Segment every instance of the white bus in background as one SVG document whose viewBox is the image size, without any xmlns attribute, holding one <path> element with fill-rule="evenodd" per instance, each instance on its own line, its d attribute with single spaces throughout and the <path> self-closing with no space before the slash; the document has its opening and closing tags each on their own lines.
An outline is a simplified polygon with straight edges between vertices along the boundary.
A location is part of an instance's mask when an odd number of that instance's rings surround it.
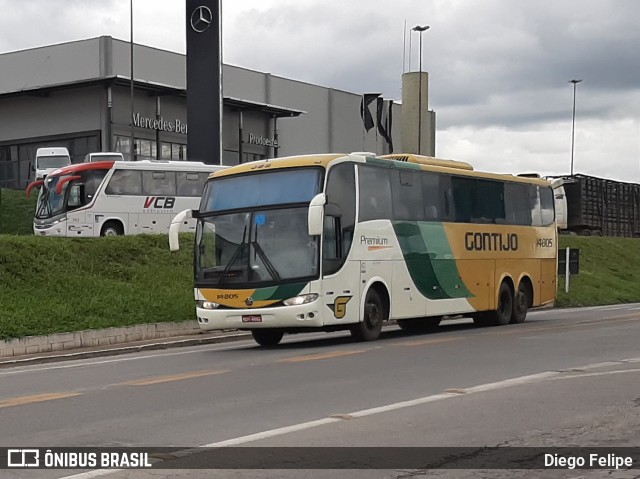
<svg viewBox="0 0 640 479">
<path fill-rule="evenodd" d="M 87 163 L 99 161 L 125 161 L 123 154 L 118 152 L 96 152 L 92 153 L 88 153 L 85 157 L 83 162 Z"/>
<path fill-rule="evenodd" d="M 35 163 L 32 170 L 35 172 L 35 181 L 40 180 L 46 177 L 50 173 L 56 169 L 71 165 L 71 160 L 69 152 L 66 147 L 44 147 L 42 148 L 38 148 L 36 152 Z"/>
<path fill-rule="evenodd" d="M 86 237 L 128 235 L 150 233 L 167 233 L 172 219 L 176 213 L 189 208 L 197 209 L 206 179 L 212 172 L 225 167 L 196 162 L 180 161 L 139 161 L 135 162 L 103 161 L 71 165 L 51 172 L 45 179 L 32 182 L 27 189 L 27 196 L 35 188 L 40 187 L 34 220 L 34 234 L 42 236 L 61 236 Z M 195 222 L 185 222 L 186 231 L 194 230 Z"/>
</svg>

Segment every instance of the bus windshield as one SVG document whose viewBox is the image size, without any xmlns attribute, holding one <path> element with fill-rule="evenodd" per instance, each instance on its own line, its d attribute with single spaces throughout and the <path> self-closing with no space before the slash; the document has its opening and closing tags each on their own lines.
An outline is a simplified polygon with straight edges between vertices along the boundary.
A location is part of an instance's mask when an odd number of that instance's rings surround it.
<svg viewBox="0 0 640 479">
<path fill-rule="evenodd" d="M 196 279 L 209 285 L 221 287 L 232 285 L 264 285 L 317 277 L 318 273 L 318 239 L 307 234 L 307 207 L 295 207 L 224 214 L 203 218 L 199 221 L 197 229 L 196 268 Z"/>
<path fill-rule="evenodd" d="M 263 170 L 257 174 L 216 178 L 207 183 L 202 199 L 200 213 L 216 213 L 222 211 L 253 208 L 261 206 L 272 205 L 304 203 L 308 204 L 311 200 L 321 190 L 322 172 L 321 168 L 306 168 L 302 169 L 284 169 L 267 172 Z"/>
<path fill-rule="evenodd" d="M 44 219 L 53 217 L 59 215 L 68 211 L 90 203 L 108 171 L 105 169 L 83 171 L 79 173 L 80 178 L 63 184 L 59 194 L 57 188 L 58 183 L 74 173 L 62 176 L 49 176 L 45 180 L 38 198 L 35 217 L 38 219 Z"/>
<path fill-rule="evenodd" d="M 69 183 L 63 185 L 61 193 L 56 192 L 56 187 L 58 183 L 63 177 L 50 177 L 45 180 L 38 198 L 35 217 L 40 219 L 47 218 L 57 215 L 65 211 L 65 196 Z"/>
<path fill-rule="evenodd" d="M 308 203 L 321 189 L 323 169 L 319 168 L 291 168 L 238 176 L 215 178 L 207 183 L 202 199 L 196 239 L 196 279 L 212 286 L 224 287 L 230 285 L 264 285 L 317 277 L 319 257 L 317 237 L 308 236 Z"/>
</svg>

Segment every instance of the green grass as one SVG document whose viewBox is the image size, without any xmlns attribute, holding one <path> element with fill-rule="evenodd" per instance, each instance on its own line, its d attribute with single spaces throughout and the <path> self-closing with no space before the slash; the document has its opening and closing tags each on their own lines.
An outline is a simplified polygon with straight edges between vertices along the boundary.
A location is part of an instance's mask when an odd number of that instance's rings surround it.
<svg viewBox="0 0 640 479">
<path fill-rule="evenodd" d="M 0 234 L 25 235 L 30 235 L 33 231 L 33 219 L 37 197 L 37 191 L 33 192 L 30 198 L 26 198 L 24 190 L 16 190 L 0 189 Z"/>
<path fill-rule="evenodd" d="M 630 302 L 640 302 L 640 239 L 593 237 L 560 236 L 560 248 L 580 248 L 580 274 L 570 277 L 569 287 L 569 294 L 565 293 L 564 275 L 560 278 L 556 305 L 561 307 L 603 305 Z"/>
<path fill-rule="evenodd" d="M 167 236 L 151 235 L 87 239 L 0 235 L 0 340 L 24 336 L 151 323 L 194 319 L 192 256 L 192 234 L 181 237 L 183 247 L 179 253 L 169 253 Z"/>
</svg>

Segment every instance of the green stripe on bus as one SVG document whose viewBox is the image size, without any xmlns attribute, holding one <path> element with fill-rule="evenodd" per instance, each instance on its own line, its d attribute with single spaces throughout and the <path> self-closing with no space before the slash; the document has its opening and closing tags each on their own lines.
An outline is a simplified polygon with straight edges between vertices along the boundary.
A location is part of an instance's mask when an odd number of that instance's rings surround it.
<svg viewBox="0 0 640 479">
<path fill-rule="evenodd" d="M 461 280 L 444 228 L 441 223 L 396 221 L 393 225 L 408 269 L 412 279 L 420 293 L 429 299 L 465 298 L 473 296 Z"/>
<path fill-rule="evenodd" d="M 284 285 L 257 289 L 252 296 L 255 301 L 276 300 L 284 300 L 298 295 L 303 290 L 307 283 L 293 283 Z"/>
<path fill-rule="evenodd" d="M 305 287 L 308 283 L 293 283 L 291 284 L 287 284 L 279 286 L 272 299 L 286 299 L 297 296 Z"/>
<path fill-rule="evenodd" d="M 418 222 L 422 236 L 426 244 L 436 277 L 441 286 L 449 298 L 464 298 L 473 296 L 464 283 L 461 278 L 444 227 L 442 223 L 426 222 Z"/>
<path fill-rule="evenodd" d="M 269 300 L 273 298 L 274 294 L 278 289 L 277 285 L 272 287 L 256 289 L 252 296 L 254 301 L 260 301 Z"/>
</svg>

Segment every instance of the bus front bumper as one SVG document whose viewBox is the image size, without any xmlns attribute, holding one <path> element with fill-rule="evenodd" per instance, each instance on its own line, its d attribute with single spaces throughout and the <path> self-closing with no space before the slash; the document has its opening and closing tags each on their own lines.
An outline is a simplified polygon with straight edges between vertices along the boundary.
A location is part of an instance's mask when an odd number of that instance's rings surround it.
<svg viewBox="0 0 640 479">
<path fill-rule="evenodd" d="M 301 305 L 251 309 L 208 309 L 196 307 L 198 325 L 203 330 L 244 329 L 279 328 L 289 329 L 324 326 L 320 307 L 322 303 L 318 300 L 311 303 Z"/>
<path fill-rule="evenodd" d="M 67 223 L 66 219 L 61 219 L 49 224 L 38 224 L 34 223 L 33 227 L 33 231 L 35 236 L 66 236 L 67 230 Z"/>
</svg>

